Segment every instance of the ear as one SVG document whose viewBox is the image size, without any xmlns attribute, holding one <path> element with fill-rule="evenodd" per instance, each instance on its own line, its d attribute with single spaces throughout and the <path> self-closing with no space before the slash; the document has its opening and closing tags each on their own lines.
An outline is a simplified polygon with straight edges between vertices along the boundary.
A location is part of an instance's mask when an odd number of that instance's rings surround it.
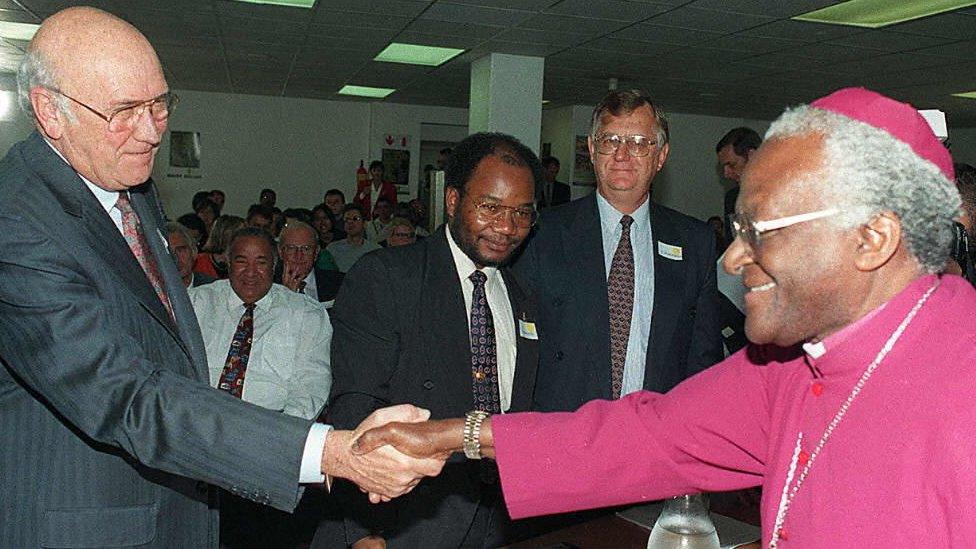
<svg viewBox="0 0 976 549">
<path fill-rule="evenodd" d="M 665 143 L 662 147 L 658 155 L 657 162 L 657 170 L 660 170 L 663 166 L 669 154 L 669 143 Z"/>
<path fill-rule="evenodd" d="M 596 159 L 594 145 L 592 136 L 588 136 L 587 141 L 587 145 L 591 164 L 595 164 L 595 157 Z"/>
<path fill-rule="evenodd" d="M 874 271 L 883 266 L 894 256 L 900 246 L 901 240 L 901 222 L 892 212 L 883 212 L 873 217 L 870 221 L 858 228 L 858 246 L 855 258 L 855 267 L 862 272 Z"/>
<path fill-rule="evenodd" d="M 460 192 L 454 187 L 447 187 L 445 190 L 445 205 L 447 214 L 449 218 L 453 218 L 456 214 L 460 201 Z"/>
<path fill-rule="evenodd" d="M 68 122 L 65 115 L 58 107 L 54 96 L 54 92 L 40 86 L 37 86 L 30 90 L 29 95 L 30 102 L 38 125 L 45 135 L 52 140 L 56 140 L 60 139 L 64 131 L 64 127 Z"/>
</svg>

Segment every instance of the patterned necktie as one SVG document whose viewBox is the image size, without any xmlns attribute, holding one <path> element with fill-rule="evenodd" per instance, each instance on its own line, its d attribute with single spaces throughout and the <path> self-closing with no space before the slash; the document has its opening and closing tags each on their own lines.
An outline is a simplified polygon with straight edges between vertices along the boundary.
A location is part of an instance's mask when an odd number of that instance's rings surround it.
<svg viewBox="0 0 976 549">
<path fill-rule="evenodd" d="M 621 219 L 622 233 L 612 261 L 608 281 L 608 290 L 610 330 L 611 386 L 612 398 L 616 399 L 621 396 L 624 367 L 626 360 L 634 302 L 634 259 L 629 230 L 634 219 L 625 214 Z"/>
<path fill-rule="evenodd" d="M 123 233 L 125 239 L 129 247 L 148 279 L 156 294 L 175 322 L 175 316 L 169 298 L 164 289 L 162 280 L 157 263 L 151 252 L 140 222 L 132 206 L 127 192 L 120 192 L 115 206 L 121 213 Z"/>
<path fill-rule="evenodd" d="M 470 336 L 473 396 L 475 409 L 495 414 L 501 412 L 498 379 L 496 344 L 492 313 L 487 301 L 485 289 L 486 274 L 477 269 L 469 278 L 474 286 L 472 297 L 470 324 Z"/>
<path fill-rule="evenodd" d="M 217 387 L 238 398 L 242 397 L 244 380 L 250 353 L 253 335 L 253 314 L 255 307 L 255 303 L 244 303 L 245 311 L 242 316 L 232 339 L 229 351 Z"/>
</svg>

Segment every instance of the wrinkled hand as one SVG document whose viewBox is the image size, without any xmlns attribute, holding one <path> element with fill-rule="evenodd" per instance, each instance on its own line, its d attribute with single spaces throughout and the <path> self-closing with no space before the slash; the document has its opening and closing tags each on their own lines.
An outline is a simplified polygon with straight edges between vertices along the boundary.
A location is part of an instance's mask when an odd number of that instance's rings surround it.
<svg viewBox="0 0 976 549">
<path fill-rule="evenodd" d="M 355 483 L 365 492 L 370 493 L 370 500 L 375 503 L 403 495 L 413 489 L 424 476 L 434 476 L 440 473 L 444 461 L 428 459 L 418 459 L 407 456 L 391 447 L 376 447 L 370 453 L 356 453 L 351 450 L 360 432 L 392 422 L 415 422 L 427 420 L 430 412 L 410 405 L 399 405 L 378 410 L 365 419 L 355 431 L 334 430 L 329 434 L 323 459 L 323 471 L 330 475 L 345 478 Z"/>
<path fill-rule="evenodd" d="M 457 449 L 451 440 L 445 441 L 445 435 L 454 439 L 453 435 L 460 435 L 461 431 L 456 424 L 456 420 L 445 420 L 441 421 L 429 421 L 417 423 L 390 422 L 370 429 L 359 436 L 353 447 L 353 452 L 365 454 L 386 446 L 392 446 L 402 453 L 414 458 L 427 460 L 431 459 L 444 461 Z"/>
<path fill-rule="evenodd" d="M 300 261 L 288 261 L 284 262 L 282 274 L 282 284 L 293 291 L 299 291 L 301 285 L 311 270 L 312 262 L 309 257 Z"/>
</svg>

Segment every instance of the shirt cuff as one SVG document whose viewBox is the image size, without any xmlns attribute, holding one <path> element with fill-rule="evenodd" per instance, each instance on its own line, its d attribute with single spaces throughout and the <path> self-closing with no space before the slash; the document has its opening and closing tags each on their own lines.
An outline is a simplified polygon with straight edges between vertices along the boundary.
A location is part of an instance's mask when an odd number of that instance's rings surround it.
<svg viewBox="0 0 976 549">
<path fill-rule="evenodd" d="M 311 428 L 307 436 L 302 457 L 299 482 L 306 484 L 311 483 L 318 484 L 325 481 L 325 476 L 322 472 L 321 468 L 322 458 L 327 437 L 332 428 L 330 425 L 319 423 L 314 423 Z"/>
</svg>

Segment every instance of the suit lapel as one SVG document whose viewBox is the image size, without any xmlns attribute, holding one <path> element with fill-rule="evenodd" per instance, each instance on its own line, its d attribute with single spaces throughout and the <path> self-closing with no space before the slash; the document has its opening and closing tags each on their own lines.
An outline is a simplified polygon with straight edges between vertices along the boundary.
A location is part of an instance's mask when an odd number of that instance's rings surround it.
<svg viewBox="0 0 976 549">
<path fill-rule="evenodd" d="M 607 291 L 607 275 L 604 256 L 602 228 L 597 204 L 596 191 L 579 200 L 580 206 L 574 221 L 564 236 L 563 249 L 566 253 L 577 255 L 578 285 L 575 289 L 575 297 L 580 303 L 579 312 L 592 328 L 592 336 L 586 339 L 584 352 L 593 357 L 605 357 L 608 365 L 599 372 L 599 382 L 601 386 L 610 387 L 609 357 L 610 353 L 609 314 L 609 303 Z"/>
<path fill-rule="evenodd" d="M 654 261 L 654 300 L 645 374 L 644 387 L 658 387 L 663 366 L 651 367 L 655 356 L 663 356 L 666 352 L 665 346 L 671 339 L 677 322 L 673 320 L 667 321 L 661 319 L 678 319 L 682 317 L 680 309 L 684 271 L 684 262 L 666 258 L 658 253 L 659 243 L 685 248 L 683 236 L 667 218 L 668 213 L 652 201 L 649 210 L 653 240 L 651 253 Z"/>
<path fill-rule="evenodd" d="M 431 372 L 449 394 L 446 398 L 451 402 L 466 403 L 469 407 L 473 405 L 470 359 L 471 355 L 466 310 L 456 269 L 445 234 L 446 225 L 442 225 L 436 232 L 424 241 L 427 247 L 426 262 L 421 289 L 421 316 L 419 325 L 422 329 L 424 352 Z"/>
<path fill-rule="evenodd" d="M 538 363 L 538 340 L 531 340 L 520 336 L 519 321 L 534 323 L 537 317 L 533 301 L 525 294 L 512 271 L 503 267 L 500 271 L 504 279 L 512 309 L 515 316 L 516 364 L 509 410 L 513 412 L 529 410 L 531 407 Z"/>
</svg>

